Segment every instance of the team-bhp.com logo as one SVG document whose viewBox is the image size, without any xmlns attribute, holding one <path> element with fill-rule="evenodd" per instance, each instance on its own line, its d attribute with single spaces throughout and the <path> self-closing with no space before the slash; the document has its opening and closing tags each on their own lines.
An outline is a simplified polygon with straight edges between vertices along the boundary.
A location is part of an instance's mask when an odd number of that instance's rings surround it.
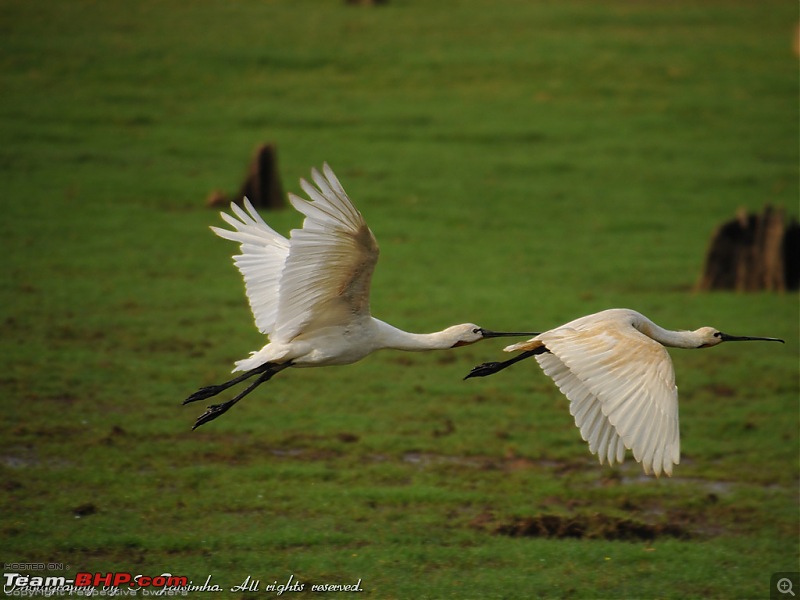
<svg viewBox="0 0 800 600">
<path fill-rule="evenodd" d="M 141 575 L 134 575 L 123 572 L 101 574 L 103 573 L 94 573 L 82 572 L 76 574 L 74 581 L 75 587 L 98 587 L 102 586 L 113 587 L 119 587 L 126 585 L 130 587 L 153 587 L 157 588 L 168 587 L 183 587 L 188 585 L 188 577 L 174 576 L 170 574 L 164 574 L 153 577 Z"/>
<path fill-rule="evenodd" d="M 32 576 L 15 573 L 4 573 L 4 593 L 11 595 L 19 595 L 14 593 L 24 590 L 28 592 L 71 593 L 76 592 L 82 595 L 94 595 L 89 592 L 98 588 L 104 590 L 118 590 L 123 586 L 131 590 L 137 589 L 159 591 L 168 589 L 178 591 L 187 589 L 189 582 L 187 577 L 175 576 L 167 573 L 155 576 L 136 575 L 125 572 L 94 573 L 84 572 L 78 572 L 73 579 L 60 576 Z"/>
</svg>

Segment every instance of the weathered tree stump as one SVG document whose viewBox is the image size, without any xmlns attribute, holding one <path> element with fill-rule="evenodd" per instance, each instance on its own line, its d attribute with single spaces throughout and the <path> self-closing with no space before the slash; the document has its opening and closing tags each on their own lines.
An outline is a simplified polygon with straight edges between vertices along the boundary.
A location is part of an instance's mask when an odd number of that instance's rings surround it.
<svg viewBox="0 0 800 600">
<path fill-rule="evenodd" d="M 262 144 L 257 149 L 248 169 L 245 180 L 232 200 L 239 205 L 246 196 L 256 208 L 262 208 L 268 210 L 277 210 L 285 207 L 285 197 L 277 165 L 277 152 L 274 144 Z M 207 200 L 207 205 L 216 207 L 226 205 L 231 201 L 226 194 L 216 190 L 211 192 Z"/>
<path fill-rule="evenodd" d="M 707 253 L 703 273 L 697 286 L 698 290 L 775 291 L 796 290 L 800 284 L 800 226 L 796 220 L 787 221 L 784 210 L 767 205 L 761 214 L 748 214 L 741 208 L 735 218 L 719 226 L 712 236 Z"/>
</svg>

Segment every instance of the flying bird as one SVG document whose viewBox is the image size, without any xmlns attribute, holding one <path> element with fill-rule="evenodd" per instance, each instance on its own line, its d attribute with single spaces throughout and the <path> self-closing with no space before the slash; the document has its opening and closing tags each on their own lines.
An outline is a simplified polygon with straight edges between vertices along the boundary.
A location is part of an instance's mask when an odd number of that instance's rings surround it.
<svg viewBox="0 0 800 600">
<path fill-rule="evenodd" d="M 212 405 L 195 421 L 194 429 L 220 416 L 257 387 L 288 367 L 313 367 L 354 363 L 382 348 L 412 351 L 447 349 L 474 343 L 487 338 L 535 335 L 529 332 L 495 332 L 470 323 L 455 325 L 434 333 L 409 333 L 371 316 L 369 299 L 371 279 L 379 254 L 378 244 L 359 211 L 355 208 L 331 168 L 326 163 L 321 172 L 312 168 L 313 185 L 304 180 L 299 182 L 311 201 L 289 194 L 291 205 L 305 216 L 302 228 L 293 230 L 288 240 L 269 227 L 245 197 L 244 210 L 235 204 L 230 205 L 235 216 L 221 213 L 222 218 L 235 230 L 210 227 L 219 237 L 239 243 L 241 254 L 234 256 L 234 262 L 244 278 L 247 297 L 258 329 L 270 339 L 263 348 L 236 362 L 233 372 L 244 371 L 241 375 L 221 384 L 203 387 L 186 399 L 185 404 L 209 398 L 252 377 L 258 376 L 250 385 L 229 401 Z"/>
<path fill-rule="evenodd" d="M 570 412 L 592 454 L 597 454 L 601 465 L 606 459 L 610 465 L 624 462 L 626 448 L 632 450 L 635 460 L 641 463 L 645 473 L 672 475 L 673 466 L 680 462 L 678 396 L 673 366 L 665 346 L 680 348 L 708 348 L 727 341 L 784 341 L 776 338 L 731 336 L 711 327 L 703 327 L 694 331 L 671 331 L 660 327 L 638 312 L 628 309 L 610 309 L 579 318 L 557 328 L 538 334 L 530 340 L 505 347 L 506 352 L 523 351 L 505 362 L 490 362 L 476 366 L 465 378 L 489 376 L 532 356 L 570 402 Z"/>
</svg>

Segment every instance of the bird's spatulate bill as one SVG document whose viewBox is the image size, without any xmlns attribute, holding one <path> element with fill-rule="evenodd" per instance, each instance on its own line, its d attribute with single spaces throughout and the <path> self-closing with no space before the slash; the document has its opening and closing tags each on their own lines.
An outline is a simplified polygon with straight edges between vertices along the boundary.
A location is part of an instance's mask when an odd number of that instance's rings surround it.
<svg viewBox="0 0 800 600">
<path fill-rule="evenodd" d="M 483 338 L 495 338 L 508 337 L 535 336 L 539 335 L 539 332 L 498 332 L 481 328 L 480 332 L 481 331 Z"/>
<path fill-rule="evenodd" d="M 765 337 L 743 336 L 734 336 L 724 333 L 720 333 L 721 339 L 726 342 L 731 341 L 770 341 L 784 343 L 786 342 L 782 339 L 778 338 Z"/>
</svg>

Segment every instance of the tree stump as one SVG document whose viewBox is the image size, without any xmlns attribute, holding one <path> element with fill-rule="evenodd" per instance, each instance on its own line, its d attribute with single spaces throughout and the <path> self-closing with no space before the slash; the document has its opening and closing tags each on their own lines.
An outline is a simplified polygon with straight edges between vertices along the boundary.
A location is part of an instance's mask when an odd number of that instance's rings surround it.
<svg viewBox="0 0 800 600">
<path fill-rule="evenodd" d="M 274 144 L 263 144 L 258 147 L 248 168 L 245 180 L 232 201 L 242 205 L 243 198 L 247 197 L 254 207 L 269 210 L 277 210 L 285 207 L 285 197 L 277 165 L 277 152 Z M 211 192 L 207 200 L 208 206 L 219 207 L 230 203 L 228 196 L 220 191 L 216 190 Z"/>
<path fill-rule="evenodd" d="M 783 209 L 776 209 L 768 205 L 761 214 L 748 214 L 741 208 L 735 218 L 719 226 L 712 236 L 706 256 L 704 271 L 697 286 L 698 290 L 773 291 L 796 290 L 800 284 L 800 226 L 794 218 L 788 223 Z"/>
</svg>

